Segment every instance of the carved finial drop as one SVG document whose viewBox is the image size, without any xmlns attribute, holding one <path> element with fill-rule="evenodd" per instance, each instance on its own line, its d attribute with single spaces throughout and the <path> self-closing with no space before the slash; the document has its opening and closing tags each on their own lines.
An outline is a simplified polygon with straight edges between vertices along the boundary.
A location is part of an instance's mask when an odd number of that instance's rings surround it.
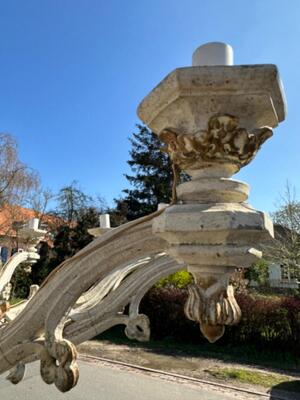
<svg viewBox="0 0 300 400">
<path fill-rule="evenodd" d="M 199 323 L 201 331 L 206 338 L 212 343 L 222 337 L 225 331 L 225 325 L 233 325 L 239 322 L 241 315 L 241 311 L 234 297 L 234 290 L 232 286 L 224 284 L 221 280 L 216 282 L 205 288 L 202 287 L 198 284 L 194 284 L 189 287 L 189 296 L 185 306 L 185 313 L 188 318 Z"/>
</svg>

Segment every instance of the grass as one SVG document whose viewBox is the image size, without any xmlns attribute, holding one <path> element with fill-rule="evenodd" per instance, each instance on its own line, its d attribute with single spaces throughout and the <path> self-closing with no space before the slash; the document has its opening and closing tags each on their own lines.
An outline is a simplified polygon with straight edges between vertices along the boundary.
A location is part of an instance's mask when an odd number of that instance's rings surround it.
<svg viewBox="0 0 300 400">
<path fill-rule="evenodd" d="M 25 300 L 24 299 L 16 297 L 14 297 L 10 299 L 9 302 L 12 306 L 13 305 L 20 302 L 21 301 Z"/>
<path fill-rule="evenodd" d="M 282 383 L 290 380 L 289 378 L 278 374 L 264 373 L 238 368 L 217 368 L 210 370 L 206 370 L 209 374 L 216 378 L 221 379 L 233 379 L 245 383 L 253 384 L 263 386 L 268 388 Z"/>
<path fill-rule="evenodd" d="M 285 386 L 285 390 L 296 392 L 300 392 L 300 381 L 293 380 L 286 376 L 278 374 L 258 372 L 240 368 L 215 368 L 210 370 L 206 370 L 209 374 L 216 378 L 224 380 L 236 380 L 240 382 L 255 385 L 259 385 L 267 388 L 271 388 L 276 386 L 281 387 Z"/>
</svg>

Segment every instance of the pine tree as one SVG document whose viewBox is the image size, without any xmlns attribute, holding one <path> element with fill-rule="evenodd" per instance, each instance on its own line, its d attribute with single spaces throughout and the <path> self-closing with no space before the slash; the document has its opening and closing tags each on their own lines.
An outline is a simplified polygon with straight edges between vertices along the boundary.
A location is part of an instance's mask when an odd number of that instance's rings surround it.
<svg viewBox="0 0 300 400">
<path fill-rule="evenodd" d="M 130 154 L 131 159 L 128 162 L 133 173 L 132 175 L 125 174 L 126 178 L 133 188 L 122 190 L 125 195 L 123 198 L 115 200 L 117 205 L 114 213 L 118 216 L 126 216 L 126 220 L 132 220 L 148 214 L 156 210 L 159 203 L 170 203 L 172 194 L 172 169 L 169 157 L 166 153 L 162 151 L 163 144 L 155 134 L 146 127 L 141 125 L 137 125 L 138 132 L 133 134 L 133 138 L 130 139 L 132 147 Z M 116 216 L 112 215 L 113 220 Z"/>
</svg>

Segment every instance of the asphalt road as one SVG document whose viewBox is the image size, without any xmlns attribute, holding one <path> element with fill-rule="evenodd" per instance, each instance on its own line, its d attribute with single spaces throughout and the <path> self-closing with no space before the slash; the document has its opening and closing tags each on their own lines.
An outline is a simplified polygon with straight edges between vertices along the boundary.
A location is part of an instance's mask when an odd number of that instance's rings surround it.
<svg viewBox="0 0 300 400">
<path fill-rule="evenodd" d="M 46 385 L 39 376 L 39 364 L 35 363 L 28 366 L 24 380 L 15 386 L 5 379 L 5 374 L 0 376 L 0 400 L 48 400 L 67 399 L 77 400 L 81 399 L 96 400 L 200 400 L 228 400 L 234 398 L 226 396 L 224 393 L 218 393 L 207 391 L 197 387 L 192 387 L 176 382 L 172 382 L 164 380 L 144 374 L 109 367 L 97 364 L 92 364 L 83 361 L 79 362 L 80 372 L 80 377 L 77 386 L 69 392 L 64 394 L 60 393 L 53 385 Z"/>
</svg>

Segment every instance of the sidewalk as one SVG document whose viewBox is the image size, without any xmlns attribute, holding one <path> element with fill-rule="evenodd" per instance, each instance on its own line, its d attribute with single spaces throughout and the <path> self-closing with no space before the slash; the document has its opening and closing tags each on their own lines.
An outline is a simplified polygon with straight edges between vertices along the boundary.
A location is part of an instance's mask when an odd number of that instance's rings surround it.
<svg viewBox="0 0 300 400">
<path fill-rule="evenodd" d="M 168 348 L 166 351 L 159 346 L 148 348 L 135 343 L 133 347 L 125 344 L 116 344 L 106 340 L 97 341 L 95 340 L 86 342 L 78 346 L 79 353 L 106 358 L 108 359 L 158 370 L 218 383 L 226 384 L 237 387 L 260 392 L 266 394 L 270 393 L 271 388 L 261 385 L 246 383 L 239 380 L 222 376 L 222 371 L 229 368 L 248 371 L 258 373 L 266 382 L 275 375 L 278 379 L 285 383 L 280 385 L 290 390 L 295 390 L 298 392 L 284 396 L 293 400 L 300 399 L 300 373 L 293 373 L 282 370 L 272 370 L 264 368 L 256 368 L 252 366 L 219 360 L 202 356 L 193 357 L 182 351 L 176 350 L 172 352 Z"/>
</svg>

